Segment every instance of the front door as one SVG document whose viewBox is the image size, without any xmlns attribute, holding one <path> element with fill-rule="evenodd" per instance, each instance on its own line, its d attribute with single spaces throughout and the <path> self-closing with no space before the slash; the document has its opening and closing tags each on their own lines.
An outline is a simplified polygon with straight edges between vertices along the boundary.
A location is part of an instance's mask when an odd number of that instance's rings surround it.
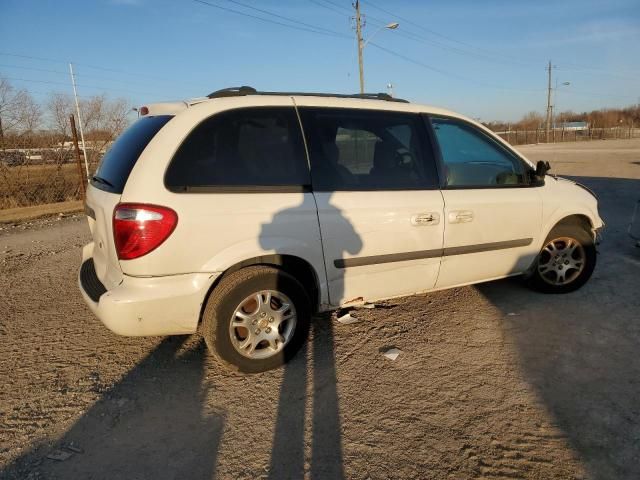
<svg viewBox="0 0 640 480">
<path fill-rule="evenodd" d="M 529 165 L 506 147 L 476 126 L 460 120 L 447 118 L 431 118 L 431 125 L 438 145 L 442 175 L 445 179 L 442 192 L 444 200 L 444 244 L 443 257 L 437 287 L 441 288 L 498 278 L 522 272 L 530 266 L 538 252 L 537 248 L 541 242 L 542 200 L 539 189 L 530 184 Z"/>
<path fill-rule="evenodd" d="M 425 125 L 418 114 L 352 109 L 313 108 L 301 106 L 300 111 L 310 153 L 312 182 L 317 206 L 325 260 L 330 301 L 334 306 L 362 299 L 366 301 L 421 292 L 434 287 L 439 270 L 444 229 L 442 196 L 437 187 L 437 176 L 431 148 L 427 141 Z"/>
</svg>

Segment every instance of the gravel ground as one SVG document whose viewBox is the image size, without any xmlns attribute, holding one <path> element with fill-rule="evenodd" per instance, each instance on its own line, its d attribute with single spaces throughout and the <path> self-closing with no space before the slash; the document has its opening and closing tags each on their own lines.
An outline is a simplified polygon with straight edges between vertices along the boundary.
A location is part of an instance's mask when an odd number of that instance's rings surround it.
<svg viewBox="0 0 640 480">
<path fill-rule="evenodd" d="M 476 478 L 548 478 L 640 479 L 640 251 L 624 233 L 634 205 L 640 197 L 640 141 L 606 141 L 602 142 L 520 147 L 532 160 L 550 159 L 555 173 L 577 176 L 598 193 L 607 228 L 594 277 L 582 290 L 565 296 L 547 296 L 529 291 L 514 279 L 406 298 L 354 313 L 362 322 L 342 326 L 327 314 L 316 320 L 308 348 L 284 369 L 253 376 L 227 374 L 207 355 L 200 337 L 126 338 L 111 334 L 86 308 L 75 286 L 81 245 L 88 240 L 88 229 L 82 216 L 47 219 L 0 229 L 0 478 L 118 479 L 247 478 L 299 479 Z M 395 361 L 387 360 L 380 351 L 393 346 L 403 351 Z"/>
</svg>

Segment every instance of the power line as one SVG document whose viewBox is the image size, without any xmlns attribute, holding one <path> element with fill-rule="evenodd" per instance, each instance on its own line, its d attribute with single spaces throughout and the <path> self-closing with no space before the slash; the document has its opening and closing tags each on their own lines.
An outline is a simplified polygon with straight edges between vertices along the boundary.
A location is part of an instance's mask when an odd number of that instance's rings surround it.
<svg viewBox="0 0 640 480">
<path fill-rule="evenodd" d="M 325 3 L 321 3 L 319 0 L 309 0 L 313 3 L 319 6 L 327 9 L 331 11 L 340 15 L 341 16 L 350 15 L 351 12 L 346 13 L 341 11 L 336 8 L 329 5 Z"/>
<path fill-rule="evenodd" d="M 192 0 L 192 1 L 214 8 L 233 13 L 265 22 L 275 24 L 288 28 L 318 34 L 333 37 L 342 37 L 347 38 L 346 35 L 335 33 L 331 33 L 321 30 L 322 27 L 315 27 L 313 29 L 285 23 L 251 14 L 237 10 L 225 7 L 202 0 Z"/>
<path fill-rule="evenodd" d="M 636 100 L 637 96 L 630 95 L 618 95 L 604 94 L 596 92 L 584 91 L 580 90 L 576 90 L 572 88 L 565 89 L 557 89 L 565 93 L 581 95 L 586 96 L 607 98 L 628 99 L 632 98 Z"/>
<path fill-rule="evenodd" d="M 469 46 L 472 50 L 462 48 L 446 44 L 439 41 L 428 38 L 405 27 L 398 30 L 396 34 L 417 42 L 432 45 L 447 51 L 461 55 L 475 58 L 500 64 L 513 65 L 520 67 L 537 66 L 537 63 L 513 59 L 500 55 L 490 53 L 486 53 L 481 49 L 474 47 L 467 43 L 450 38 L 432 31 L 410 20 L 378 7 L 368 2 L 368 5 L 372 6 L 390 15 L 394 18 L 415 26 L 423 30 L 464 46 Z M 371 19 L 380 26 L 386 23 L 382 20 L 367 13 L 367 19 Z"/>
<path fill-rule="evenodd" d="M 341 5 L 330 0 L 322 0 L 323 2 L 331 5 L 336 8 L 344 10 L 350 15 L 354 12 L 351 11 L 351 8 Z"/>
<path fill-rule="evenodd" d="M 445 76 L 458 79 L 465 82 L 470 82 L 482 87 L 507 91 L 531 93 L 540 93 L 546 91 L 546 89 L 525 89 L 506 87 L 488 83 L 453 73 L 433 66 L 382 46 L 372 41 L 368 44 L 391 55 L 421 67 L 438 73 Z M 627 95 L 614 95 L 570 89 L 564 90 L 564 92 L 596 97 L 625 98 L 636 98 L 635 96 Z"/>
<path fill-rule="evenodd" d="M 500 64 L 515 64 L 521 67 L 532 65 L 518 61 L 510 61 L 503 58 L 497 58 L 481 53 L 469 51 L 427 38 L 423 36 L 405 28 L 401 28 L 395 34 L 416 42 L 430 45 L 438 47 L 444 50 L 465 56 L 479 58 L 482 60 L 489 61 Z M 387 24 L 381 19 L 366 13 L 363 17 L 375 26 L 381 27 Z M 316 0 L 309 0 L 314 4 L 331 10 L 341 15 L 346 15 L 336 9 L 322 3 Z M 392 17 L 417 25 L 415 23 L 382 9 L 379 9 L 386 13 L 388 12 Z M 338 5 L 332 2 L 327 2 L 333 5 Z"/>
<path fill-rule="evenodd" d="M 67 75 L 68 75 L 68 72 L 63 72 L 58 70 L 54 70 L 39 68 L 31 67 L 27 67 L 15 65 L 0 64 L 0 68 L 14 68 L 33 71 L 58 74 Z"/>
<path fill-rule="evenodd" d="M 148 95 L 150 92 L 144 92 L 125 89 L 115 88 L 93 85 L 81 84 L 77 84 L 78 88 L 79 87 L 104 90 L 106 91 L 123 92 L 130 93 L 138 95 Z M 64 86 L 69 87 L 69 84 L 65 82 L 52 81 L 48 80 L 43 80 L 23 78 L 11 77 L 2 77 L 8 80 L 36 83 L 56 85 Z"/>
<path fill-rule="evenodd" d="M 410 63 L 451 78 L 455 78 L 462 81 L 473 83 L 481 87 L 509 91 L 513 91 L 531 93 L 540 93 L 546 89 L 518 89 L 487 83 L 459 75 L 433 66 L 382 46 L 373 42 L 368 43 L 375 48 Z M 570 88 L 561 90 L 565 93 L 600 98 L 614 98 L 621 99 L 636 98 L 635 96 L 629 95 L 620 95 L 610 94 L 588 91 L 577 90 Z M 149 95 L 147 91 L 143 92 L 139 91 L 94 85 L 82 84 L 78 84 L 78 87 L 86 88 L 99 89 L 107 91 Z M 55 85 L 69 87 L 69 83 L 56 81 L 11 77 L 2 77 L 8 80 Z M 49 72 L 59 72 L 51 70 L 34 68 L 33 70 Z M 92 96 L 84 95 L 78 95 L 82 97 L 90 98 Z M 2 67 L 7 65 L 0 65 Z"/>
<path fill-rule="evenodd" d="M 595 67 L 571 63 L 563 63 L 563 66 L 568 68 L 577 69 L 594 70 L 592 71 L 608 72 L 608 70 L 603 69 Z M 630 72 L 622 72 L 625 73 L 632 73 Z"/>
<path fill-rule="evenodd" d="M 473 57 L 500 64 L 513 64 L 522 67 L 534 65 L 533 62 L 524 62 L 516 60 L 509 60 L 502 57 L 501 58 L 476 51 L 470 51 L 453 46 L 425 37 L 410 30 L 405 27 L 398 30 L 395 34 L 419 43 L 435 46 L 444 50 L 468 57 Z M 431 31 L 410 20 L 383 9 L 377 7 L 369 2 L 366 3 L 402 21 L 419 27 L 431 32 Z M 365 14 L 364 16 L 368 22 L 380 27 L 386 25 L 385 21 L 379 18 L 369 14 Z M 337 13 L 343 15 L 343 13 L 324 4 L 320 3 L 316 0 L 309 0 L 313 3 L 322 7 L 328 8 Z M 456 42 L 464 45 L 468 45 L 463 42 L 457 41 Z M 327 2 L 333 5 L 338 5 L 332 2 Z M 440 37 L 448 38 L 438 34 Z"/>
<path fill-rule="evenodd" d="M 541 65 L 542 61 L 534 60 L 523 60 L 512 57 L 499 52 L 493 52 L 489 50 L 480 48 L 468 43 L 435 31 L 415 22 L 408 18 L 400 16 L 373 3 L 368 0 L 367 5 L 405 22 L 428 33 L 457 44 L 467 47 L 473 51 L 468 51 L 446 45 L 434 40 L 424 38 L 409 32 L 410 34 L 427 41 L 433 44 L 457 53 L 475 56 L 500 63 L 510 63 L 514 65 L 525 66 Z M 593 72 L 596 74 L 605 75 L 626 80 L 638 81 L 638 78 L 633 78 L 589 66 L 585 66 L 568 63 L 564 63 L 560 65 L 563 68 L 574 70 L 585 70 Z M 405 34 L 407 29 L 404 29 Z M 369 16 L 371 18 L 376 18 Z"/>
<path fill-rule="evenodd" d="M 42 95 L 60 94 L 60 92 L 58 92 L 51 90 L 52 91 L 37 90 L 29 89 L 28 92 L 29 94 Z M 78 97 L 83 98 L 92 99 L 90 98 L 95 98 L 95 96 L 87 95 L 82 95 L 78 94 Z M 63 95 L 67 95 L 71 98 L 71 94 L 65 94 Z"/>
<path fill-rule="evenodd" d="M 467 52 L 471 54 L 483 55 L 485 57 L 494 59 L 504 61 L 506 56 L 502 54 L 495 53 L 488 50 L 482 49 L 468 43 L 443 34 L 428 28 L 423 25 L 404 17 L 398 15 L 374 4 L 368 0 L 367 4 L 372 7 L 389 15 L 391 15 L 417 28 L 430 34 L 441 38 L 450 42 L 464 46 L 472 50 Z M 526 64 L 539 64 L 536 62 L 525 62 L 512 58 L 510 61 L 521 65 Z M 433 40 L 428 41 L 450 48 L 454 48 Z M 456 50 L 462 51 L 460 48 Z"/>
<path fill-rule="evenodd" d="M 13 77 L 2 77 L 8 80 L 19 81 L 48 84 L 60 85 L 69 86 L 69 84 L 60 82 L 42 80 L 30 79 L 19 78 Z"/>
<path fill-rule="evenodd" d="M 83 63 L 73 62 L 74 66 L 80 66 L 86 68 L 115 73 L 128 76 L 133 76 L 139 78 L 144 78 L 156 81 L 169 82 L 166 78 L 158 77 L 137 72 L 128 72 L 123 70 Z M 53 59 L 51 58 L 26 55 L 7 52 L 0 52 L 0 56 L 6 56 L 18 58 L 64 64 L 66 65 L 72 61 L 69 60 Z M 103 79 L 105 77 L 80 73 L 75 76 L 79 76 Z M 55 71 L 55 73 L 63 73 L 67 76 L 68 72 Z M 192 82 L 185 82 L 188 84 L 195 86 L 196 84 Z M 29 67 L 22 67 L 14 66 L 14 68 L 31 68 Z M 54 70 L 49 72 L 54 73 Z"/>
<path fill-rule="evenodd" d="M 438 47 L 446 51 L 452 52 L 461 55 L 501 64 L 509 64 L 521 67 L 528 67 L 532 64 L 523 63 L 504 59 L 496 58 L 480 53 L 473 52 L 449 45 L 421 36 L 409 31 L 403 30 L 398 32 L 398 34 L 413 41 Z"/>
<path fill-rule="evenodd" d="M 326 32 L 335 35 L 344 37 L 348 35 L 326 28 L 313 25 L 275 13 L 262 9 L 258 8 L 236 0 L 227 0 L 228 2 L 268 15 L 287 21 L 317 30 Z"/>
<path fill-rule="evenodd" d="M 405 55 L 382 46 L 376 43 L 369 42 L 370 45 L 389 54 L 424 68 L 452 78 L 456 78 L 463 81 L 473 83 L 486 88 L 490 88 L 502 90 L 525 92 L 540 92 L 543 90 L 533 89 L 517 89 L 490 84 L 477 80 L 455 74 L 432 66 L 418 60 L 412 58 Z"/>
<path fill-rule="evenodd" d="M 14 57 L 42 61 L 60 63 L 68 63 L 67 61 L 48 58 L 24 55 L 5 52 L 0 52 L 0 55 Z"/>
<path fill-rule="evenodd" d="M 564 70 L 577 71 L 583 74 L 598 76 L 608 76 L 624 80 L 635 81 L 637 82 L 639 78 L 637 76 L 633 78 L 628 76 L 622 75 L 608 71 L 602 70 L 595 68 L 577 65 L 569 64 L 564 64 L 559 67 Z"/>
<path fill-rule="evenodd" d="M 293 29 L 328 36 L 351 39 L 351 36 L 321 27 L 309 24 L 262 9 L 256 8 L 236 0 L 226 0 L 232 3 L 293 23 L 293 25 L 254 15 L 201 0 L 192 0 L 201 4 L 247 17 Z M 399 53 L 377 44 L 371 43 L 372 46 L 411 63 L 441 74 L 485 87 L 504 90 L 536 92 L 538 90 L 513 89 L 489 84 L 452 73 L 432 66 Z M 463 54 L 483 57 L 475 52 L 470 52 L 432 40 L 409 31 L 402 31 L 403 36 L 412 40 L 431 44 Z M 93 69 L 118 73 L 124 75 L 149 78 L 166 82 L 166 79 L 105 67 L 80 63 L 75 63 L 77 65 Z M 408 19 L 401 17 L 368 2 L 374 7 L 397 18 L 431 33 L 463 45 L 470 45 L 432 31 Z M 66 61 L 48 58 L 0 52 L 1 55 L 34 60 L 61 63 L 67 63 Z M 341 14 L 335 7 L 350 12 L 347 8 L 329 0 L 323 0 L 327 5 L 320 3 L 316 0 L 310 0 L 314 3 Z M 120 91 L 138 94 L 143 93 L 122 89 L 117 89 L 88 85 L 79 85 L 85 88 L 94 88 Z M 103 77 L 92 76 L 109 81 L 127 81 L 123 80 L 107 79 Z M 368 16 L 376 22 L 385 23 L 375 17 Z M 80 74 L 78 76 L 90 78 L 92 75 Z M 58 71 L 48 70 L 52 73 L 63 73 Z M 54 83 L 52 82 L 37 81 L 41 83 Z M 22 79 L 26 81 L 36 81 L 28 79 Z"/>
<path fill-rule="evenodd" d="M 104 81 L 108 81 L 148 86 L 148 82 L 144 82 L 126 79 L 121 79 L 106 77 L 99 75 L 95 75 L 83 73 L 75 73 L 75 77 L 98 79 Z M 68 76 L 70 72 L 63 72 L 63 71 L 24 66 L 20 65 L 16 65 L 0 64 L 0 68 L 15 69 L 49 73 Z M 169 83 L 173 85 L 175 83 L 164 80 L 165 83 Z"/>
</svg>

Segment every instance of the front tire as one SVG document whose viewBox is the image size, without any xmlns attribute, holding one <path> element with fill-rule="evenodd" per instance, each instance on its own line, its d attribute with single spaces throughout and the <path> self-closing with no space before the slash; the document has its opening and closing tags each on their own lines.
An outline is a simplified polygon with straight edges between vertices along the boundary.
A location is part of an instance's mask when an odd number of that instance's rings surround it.
<svg viewBox="0 0 640 480">
<path fill-rule="evenodd" d="M 545 293 L 568 293 L 576 290 L 583 286 L 590 278 L 595 268 L 596 262 L 596 250 L 592 235 L 581 226 L 566 224 L 554 227 L 547 237 L 543 247 L 533 266 L 533 271 L 527 281 L 530 287 Z"/>
<path fill-rule="evenodd" d="M 202 332 L 209 351 L 226 367 L 247 373 L 256 373 L 279 367 L 292 358 L 306 340 L 311 316 L 311 303 L 308 295 L 304 288 L 293 276 L 276 268 L 264 266 L 251 266 L 232 273 L 224 277 L 209 297 L 203 315 Z"/>
</svg>

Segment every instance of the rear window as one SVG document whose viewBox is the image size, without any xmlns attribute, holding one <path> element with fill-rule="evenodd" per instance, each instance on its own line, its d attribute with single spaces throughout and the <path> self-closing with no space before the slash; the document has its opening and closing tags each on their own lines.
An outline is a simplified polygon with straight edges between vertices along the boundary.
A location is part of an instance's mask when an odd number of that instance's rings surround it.
<svg viewBox="0 0 640 480">
<path fill-rule="evenodd" d="M 114 193 L 122 193 L 127 180 L 139 156 L 159 130 L 173 117 L 169 115 L 143 117 L 139 119 L 121 134 L 104 156 L 91 182 L 97 188 Z"/>
</svg>

